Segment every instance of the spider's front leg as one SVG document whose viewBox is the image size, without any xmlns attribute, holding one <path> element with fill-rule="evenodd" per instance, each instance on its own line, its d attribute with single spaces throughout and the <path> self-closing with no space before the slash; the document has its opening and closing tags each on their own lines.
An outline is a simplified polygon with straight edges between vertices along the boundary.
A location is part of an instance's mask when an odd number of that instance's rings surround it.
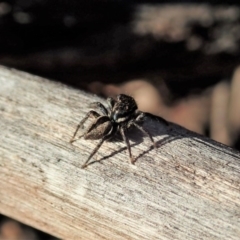
<svg viewBox="0 0 240 240">
<path fill-rule="evenodd" d="M 126 144 L 128 151 L 131 165 L 132 164 L 134 164 L 135 160 L 133 156 L 132 157 L 131 148 L 128 137 L 126 136 L 124 131 L 123 127 L 120 127 L 120 132 L 123 139 Z"/>
<path fill-rule="evenodd" d="M 71 137 L 70 143 L 71 143 L 77 140 L 78 139 L 74 139 L 80 127 L 81 128 L 85 122 L 89 117 L 93 117 L 96 118 L 100 116 L 100 114 L 92 110 L 87 113 L 87 114 L 80 122 L 77 126 L 77 127 L 74 133 L 72 139 Z M 78 138 L 79 139 L 81 136 Z"/>
</svg>

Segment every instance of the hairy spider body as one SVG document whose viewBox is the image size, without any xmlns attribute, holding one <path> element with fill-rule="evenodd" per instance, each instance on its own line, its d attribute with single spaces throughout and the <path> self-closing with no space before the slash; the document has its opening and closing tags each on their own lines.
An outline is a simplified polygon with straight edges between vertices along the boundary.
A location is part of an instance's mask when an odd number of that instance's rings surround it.
<svg viewBox="0 0 240 240">
<path fill-rule="evenodd" d="M 77 127 L 71 140 L 70 141 L 71 143 L 82 137 L 87 140 L 87 139 L 94 140 L 101 139 L 88 158 L 81 168 L 85 168 L 87 166 L 89 161 L 102 145 L 104 141 L 109 139 L 113 137 L 119 131 L 121 135 L 126 144 L 128 150 L 130 161 L 133 165 L 134 159 L 132 155 L 129 140 L 125 133 L 131 126 L 134 126 L 147 136 L 149 137 L 155 148 L 156 148 L 156 144 L 151 136 L 146 129 L 141 126 L 141 124 L 146 116 L 154 117 L 168 125 L 168 122 L 163 119 L 148 113 L 143 112 L 139 111 L 137 105 L 135 101 L 132 97 L 122 94 L 117 96 L 117 101 L 112 98 L 107 98 L 108 108 L 99 102 L 95 102 L 89 105 L 91 108 L 98 109 L 101 113 L 91 110 L 87 114 L 80 122 Z M 83 134 L 76 139 L 74 139 L 78 131 L 83 125 L 88 118 L 92 117 L 95 119 L 91 125 L 87 129 Z"/>
</svg>

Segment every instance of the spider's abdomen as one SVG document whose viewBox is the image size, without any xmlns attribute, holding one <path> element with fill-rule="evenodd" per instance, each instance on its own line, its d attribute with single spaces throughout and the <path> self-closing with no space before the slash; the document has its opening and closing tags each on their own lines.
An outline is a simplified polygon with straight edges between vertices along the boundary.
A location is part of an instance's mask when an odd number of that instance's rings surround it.
<svg viewBox="0 0 240 240">
<path fill-rule="evenodd" d="M 84 139 L 86 139 L 95 140 L 100 139 L 106 136 L 112 132 L 113 127 L 112 123 L 109 119 L 109 118 L 105 116 L 101 116 L 96 119 L 95 123 L 93 123 L 86 133 L 85 135 L 84 133 Z"/>
</svg>

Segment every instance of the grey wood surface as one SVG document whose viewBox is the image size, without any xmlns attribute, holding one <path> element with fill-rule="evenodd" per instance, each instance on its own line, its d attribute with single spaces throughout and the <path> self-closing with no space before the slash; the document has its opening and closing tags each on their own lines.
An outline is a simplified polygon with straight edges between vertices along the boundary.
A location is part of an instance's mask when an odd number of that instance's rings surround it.
<svg viewBox="0 0 240 240">
<path fill-rule="evenodd" d="M 151 148 L 151 142 L 134 129 L 129 132 L 133 154 L 138 158 L 135 165 L 130 165 L 125 145 L 120 138 L 113 141 L 104 143 L 92 160 L 94 163 L 81 170 L 81 166 L 98 141 L 79 140 L 72 145 L 68 142 L 81 118 L 88 112 L 88 103 L 96 100 L 105 101 L 97 97 L 72 88 L 15 70 L 0 67 L 0 213 L 6 215 L 63 239 L 209 239 L 240 239 L 240 154 L 232 149 L 173 124 L 167 127 L 156 121 L 148 119 L 144 125 L 154 136 L 159 145 L 158 149 Z"/>
</svg>

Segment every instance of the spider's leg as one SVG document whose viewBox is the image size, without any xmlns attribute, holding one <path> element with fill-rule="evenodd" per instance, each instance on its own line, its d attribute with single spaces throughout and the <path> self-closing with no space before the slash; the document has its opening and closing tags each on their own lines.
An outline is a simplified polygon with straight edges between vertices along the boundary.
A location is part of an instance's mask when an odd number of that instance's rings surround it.
<svg viewBox="0 0 240 240">
<path fill-rule="evenodd" d="M 109 97 L 108 99 L 107 97 L 107 102 L 110 109 L 111 110 L 114 106 L 116 102 L 113 98 Z"/>
<path fill-rule="evenodd" d="M 82 166 L 81 168 L 83 168 L 87 167 L 88 163 L 93 156 L 98 150 L 106 139 L 106 137 L 102 138 L 101 140 L 97 145 L 89 156 L 88 158 Z"/>
<path fill-rule="evenodd" d="M 108 115 L 108 111 L 104 105 L 102 103 L 98 102 L 94 102 L 89 105 L 91 107 L 89 108 L 94 108 L 95 109 L 96 108 L 100 110 L 103 115 Z"/>
<path fill-rule="evenodd" d="M 120 132 L 122 137 L 126 144 L 129 154 L 130 162 L 133 164 L 135 160 L 132 155 L 131 150 L 131 149 L 128 137 L 126 136 L 124 131 L 123 128 L 120 128 Z"/>
<path fill-rule="evenodd" d="M 157 145 L 152 136 L 145 128 L 141 126 L 134 122 L 130 123 L 135 126 L 137 128 L 143 133 L 147 136 L 149 137 L 153 144 L 154 148 L 157 148 Z"/>
<path fill-rule="evenodd" d="M 94 117 L 96 118 L 100 116 L 100 114 L 96 112 L 91 110 L 91 112 L 90 110 L 87 114 L 80 122 L 77 126 L 77 127 L 74 133 L 72 139 L 71 137 L 70 143 L 74 142 L 74 141 L 78 140 L 77 139 L 75 140 L 74 139 L 80 127 L 82 127 L 85 122 L 88 118 L 93 116 Z M 79 138 L 83 136 L 82 134 L 78 139 L 79 139 Z"/>
</svg>

